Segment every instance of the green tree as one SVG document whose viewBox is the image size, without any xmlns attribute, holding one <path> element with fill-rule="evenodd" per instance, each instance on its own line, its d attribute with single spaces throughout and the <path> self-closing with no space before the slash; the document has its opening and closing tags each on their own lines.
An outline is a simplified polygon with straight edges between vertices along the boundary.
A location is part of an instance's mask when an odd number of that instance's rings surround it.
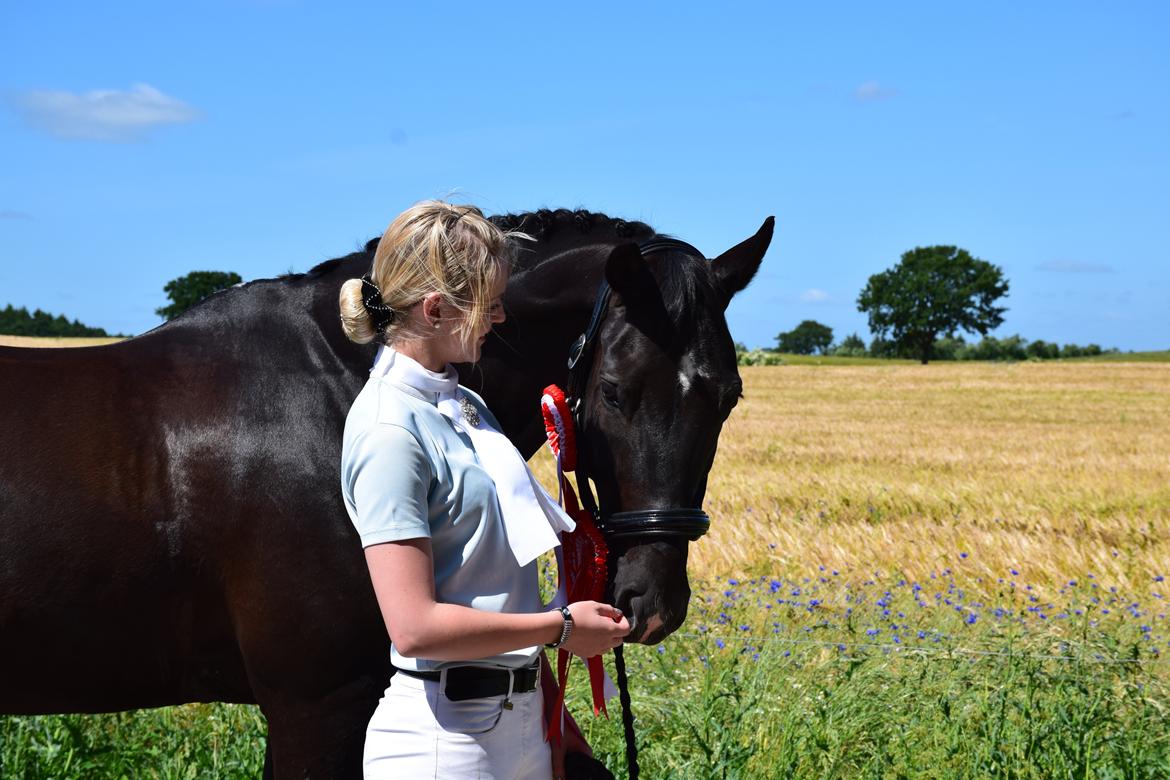
<svg viewBox="0 0 1170 780">
<path fill-rule="evenodd" d="M 857 333 L 853 333 L 842 340 L 833 350 L 834 355 L 849 357 L 863 357 L 867 355 L 866 344 Z"/>
<path fill-rule="evenodd" d="M 807 355 L 819 352 L 824 355 L 832 343 L 833 337 L 832 328 L 811 320 L 804 320 L 792 331 L 781 333 L 776 336 L 778 352 Z"/>
<path fill-rule="evenodd" d="M 958 330 L 984 335 L 1002 323 L 1004 309 L 994 303 L 1008 292 L 1008 283 L 999 267 L 970 255 L 967 251 L 953 246 L 917 247 L 903 254 L 899 263 L 889 270 L 871 276 L 857 301 L 859 310 L 868 314 L 870 330 L 880 339 L 892 342 L 898 350 L 916 356 L 925 364 L 931 358 L 934 344 L 940 334 L 953 338 Z"/>
<path fill-rule="evenodd" d="M 39 309 L 31 313 L 24 307 L 18 309 L 9 304 L 0 312 L 0 333 L 8 335 L 47 337 L 84 337 L 107 336 L 106 330 L 88 327 L 76 320 L 69 321 L 62 315 L 54 316 Z"/>
<path fill-rule="evenodd" d="M 164 287 L 164 291 L 172 302 L 170 305 L 156 309 L 157 314 L 167 320 L 175 318 L 211 294 L 239 283 L 243 280 L 237 273 L 216 271 L 196 271 L 170 281 Z"/>
</svg>

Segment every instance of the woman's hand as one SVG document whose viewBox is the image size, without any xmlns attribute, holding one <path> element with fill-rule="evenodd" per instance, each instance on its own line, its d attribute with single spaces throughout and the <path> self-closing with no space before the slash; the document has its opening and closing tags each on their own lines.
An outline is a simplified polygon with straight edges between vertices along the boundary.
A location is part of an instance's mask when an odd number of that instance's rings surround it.
<svg viewBox="0 0 1170 780">
<path fill-rule="evenodd" d="M 605 652 L 621 644 L 624 638 L 630 631 L 629 622 L 618 609 L 610 605 L 593 601 L 583 601 L 570 604 L 569 609 L 573 617 L 573 629 L 563 648 L 585 659 Z"/>
</svg>

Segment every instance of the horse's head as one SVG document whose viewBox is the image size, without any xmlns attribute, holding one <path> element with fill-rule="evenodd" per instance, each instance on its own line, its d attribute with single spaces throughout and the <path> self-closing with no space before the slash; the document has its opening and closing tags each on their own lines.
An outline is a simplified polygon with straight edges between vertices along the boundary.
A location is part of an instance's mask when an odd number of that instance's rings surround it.
<svg viewBox="0 0 1170 780">
<path fill-rule="evenodd" d="M 742 386 L 724 313 L 731 297 L 745 287 L 758 268 L 772 237 L 773 219 L 769 218 L 755 235 L 709 262 L 678 241 L 617 244 L 606 261 L 605 278 L 611 290 L 608 306 L 597 314 L 596 342 L 588 346 L 574 394 L 582 397 L 578 437 L 580 470 L 595 482 L 603 525 L 611 551 L 610 596 L 631 621 L 630 642 L 655 643 L 676 629 L 685 617 L 690 594 L 686 571 L 688 540 L 702 533 L 705 518 L 700 512 L 720 430 L 741 394 Z M 623 518 L 620 524 L 607 522 L 616 515 Z"/>
</svg>

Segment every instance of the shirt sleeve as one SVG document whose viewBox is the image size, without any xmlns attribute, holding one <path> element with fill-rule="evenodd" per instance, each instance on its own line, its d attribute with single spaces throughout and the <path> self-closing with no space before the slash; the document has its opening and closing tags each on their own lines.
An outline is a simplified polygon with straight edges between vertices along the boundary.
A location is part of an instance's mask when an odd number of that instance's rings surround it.
<svg viewBox="0 0 1170 780">
<path fill-rule="evenodd" d="M 351 518 L 359 534 L 363 547 L 399 540 L 430 537 L 428 494 L 433 477 L 433 468 L 417 438 L 409 430 L 397 425 L 381 424 L 369 432 L 356 444 L 345 473 L 353 503 Z"/>
</svg>

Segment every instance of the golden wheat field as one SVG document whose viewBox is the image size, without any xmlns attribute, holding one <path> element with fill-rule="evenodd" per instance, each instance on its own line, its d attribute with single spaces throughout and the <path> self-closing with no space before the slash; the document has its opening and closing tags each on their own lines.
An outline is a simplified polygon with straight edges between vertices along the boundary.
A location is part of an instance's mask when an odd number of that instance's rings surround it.
<svg viewBox="0 0 1170 780">
<path fill-rule="evenodd" d="M 965 571 L 999 578 L 1013 568 L 1038 585 L 1090 573 L 1123 587 L 1170 570 L 1170 364 L 1028 363 L 933 363 L 859 365 L 742 367 L 745 395 L 723 430 L 705 504 L 713 522 L 710 534 L 691 547 L 691 573 L 700 577 L 812 571 L 819 567 L 896 572 L 919 578 L 948 567 L 965 551 Z M 536 457 L 542 481 L 552 483 L 551 458 Z"/>
<path fill-rule="evenodd" d="M 1170 364 L 938 363 L 926 365 L 744 367 L 745 397 L 726 425 L 709 487 L 708 510 L 715 520 L 710 538 L 694 548 L 695 571 L 717 572 L 831 567 L 873 568 L 922 576 L 951 564 L 959 552 L 969 552 L 969 566 L 997 576 L 1014 567 L 1038 583 L 1090 572 L 1122 584 L 1170 569 Z"/>
<path fill-rule="evenodd" d="M 35 337 L 27 336 L 0 335 L 0 346 L 51 348 L 102 346 L 124 340 L 119 337 L 69 338 Z"/>
</svg>

